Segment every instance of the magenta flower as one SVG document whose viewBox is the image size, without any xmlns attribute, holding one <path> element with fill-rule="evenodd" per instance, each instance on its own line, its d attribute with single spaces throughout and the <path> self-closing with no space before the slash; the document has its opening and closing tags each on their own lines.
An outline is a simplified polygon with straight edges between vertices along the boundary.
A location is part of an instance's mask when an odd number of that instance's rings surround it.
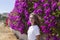
<svg viewBox="0 0 60 40">
<path fill-rule="evenodd" d="M 11 13 L 14 14 L 12 13 L 17 13 L 18 11 L 16 7 L 15 6 Z"/>
<path fill-rule="evenodd" d="M 49 5 L 50 4 L 46 3 L 42 6 L 45 8 L 49 6 Z"/>
<path fill-rule="evenodd" d="M 30 25 L 31 27 L 31 24 L 29 20 L 28 19 L 27 25 L 28 23 L 28 29 Z"/>
<path fill-rule="evenodd" d="M 18 13 L 22 13 L 24 9 L 23 8 L 19 8 L 21 9 L 18 9 Z"/>
<path fill-rule="evenodd" d="M 36 8 L 33 12 L 37 14 L 38 13 Z"/>
<path fill-rule="evenodd" d="M 44 16 L 44 19 L 48 17 L 46 16 Z"/>
<path fill-rule="evenodd" d="M 45 13 L 50 13 L 50 11 L 51 13 L 50 8 L 48 8 Z"/>
<path fill-rule="evenodd" d="M 46 15 L 50 15 L 51 9 L 49 7 L 45 12 Z"/>
<path fill-rule="evenodd" d="M 47 21 L 46 19 L 45 24 L 47 24 L 48 26 L 49 23 L 48 19 Z"/>
<path fill-rule="evenodd" d="M 40 26 L 43 32 L 44 29 L 46 29 L 46 26 Z"/>
<path fill-rule="evenodd" d="M 38 9 L 37 12 L 38 13 L 42 14 L 42 9 Z"/>
<path fill-rule="evenodd" d="M 34 3 L 33 7 L 34 9 L 38 7 L 38 3 Z"/>
<path fill-rule="evenodd" d="M 54 22 L 51 23 L 47 25 L 50 27 L 56 27 Z"/>
<path fill-rule="evenodd" d="M 53 40 L 59 40 L 59 38 L 55 35 L 54 37 L 53 35 Z"/>
<path fill-rule="evenodd" d="M 18 5 L 18 7 L 22 8 L 27 7 L 29 6 L 24 2 L 20 2 Z M 17 3 L 16 4 L 17 6 Z"/>
<path fill-rule="evenodd" d="M 44 21 L 48 20 L 49 22 L 51 18 L 47 15 L 45 16 L 44 17 Z"/>
<path fill-rule="evenodd" d="M 22 2 L 21 5 L 23 7 L 27 7 L 29 6 L 25 3 L 27 2 Z"/>
<path fill-rule="evenodd" d="M 16 3 L 15 6 L 16 7 L 20 5 L 20 3 Z"/>
<path fill-rule="evenodd" d="M 50 30 L 46 27 L 48 26 L 41 26 L 41 28 L 42 32 L 46 34 L 46 33 L 50 33 Z"/>
<path fill-rule="evenodd" d="M 53 20 L 57 17 L 54 16 L 52 16 L 51 19 Z"/>
<path fill-rule="evenodd" d="M 28 0 L 15 0 L 21 2 L 26 2 Z"/>
<path fill-rule="evenodd" d="M 29 19 L 29 12 L 26 10 L 24 10 L 25 18 L 27 22 Z"/>
<path fill-rule="evenodd" d="M 59 11 L 60 10 L 60 6 L 58 6 Z"/>
<path fill-rule="evenodd" d="M 24 10 L 24 13 L 26 17 L 29 17 L 29 12 L 26 10 Z"/>
<path fill-rule="evenodd" d="M 39 1 L 44 2 L 46 0 L 41 0 Z"/>
<path fill-rule="evenodd" d="M 33 11 L 34 13 L 38 14 L 42 14 L 42 9 L 37 9 Z"/>
<path fill-rule="evenodd" d="M 53 3 L 51 7 L 53 11 L 54 10 L 55 10 L 57 6 L 57 2 Z"/>
</svg>

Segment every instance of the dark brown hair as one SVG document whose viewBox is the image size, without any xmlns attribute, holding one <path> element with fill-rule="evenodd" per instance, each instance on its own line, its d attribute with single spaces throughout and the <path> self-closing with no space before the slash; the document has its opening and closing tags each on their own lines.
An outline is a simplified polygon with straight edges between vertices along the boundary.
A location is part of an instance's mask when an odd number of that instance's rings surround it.
<svg viewBox="0 0 60 40">
<path fill-rule="evenodd" d="M 34 22 L 35 20 L 34 25 L 38 25 L 40 28 L 40 24 L 39 15 L 34 13 L 29 14 L 32 15 L 33 15 L 34 20 Z"/>
</svg>

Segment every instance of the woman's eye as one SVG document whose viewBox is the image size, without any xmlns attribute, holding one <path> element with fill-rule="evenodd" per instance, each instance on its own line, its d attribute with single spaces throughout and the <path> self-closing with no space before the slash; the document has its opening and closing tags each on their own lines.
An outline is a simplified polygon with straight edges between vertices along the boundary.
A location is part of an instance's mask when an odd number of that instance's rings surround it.
<svg viewBox="0 0 60 40">
<path fill-rule="evenodd" d="M 30 17 L 30 19 L 35 19 L 32 17 Z"/>
</svg>

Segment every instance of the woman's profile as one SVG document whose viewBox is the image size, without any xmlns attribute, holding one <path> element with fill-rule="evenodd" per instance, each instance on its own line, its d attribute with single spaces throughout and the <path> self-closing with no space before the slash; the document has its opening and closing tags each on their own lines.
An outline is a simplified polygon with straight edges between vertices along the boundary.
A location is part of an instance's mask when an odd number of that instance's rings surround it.
<svg viewBox="0 0 60 40">
<path fill-rule="evenodd" d="M 31 25 L 28 30 L 28 40 L 40 40 L 40 27 L 39 29 L 40 23 L 39 18 L 37 14 L 33 13 L 31 13 L 29 17 L 29 22 L 30 20 Z"/>
</svg>

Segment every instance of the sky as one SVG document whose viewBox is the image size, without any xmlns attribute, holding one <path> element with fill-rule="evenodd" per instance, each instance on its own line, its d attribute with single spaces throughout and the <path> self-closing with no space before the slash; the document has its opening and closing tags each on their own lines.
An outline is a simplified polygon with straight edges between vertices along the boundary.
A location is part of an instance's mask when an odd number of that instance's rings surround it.
<svg viewBox="0 0 60 40">
<path fill-rule="evenodd" d="M 10 13 L 14 7 L 15 1 L 16 0 L 0 0 L 0 13 L 7 13 L 5 12 Z"/>
</svg>

